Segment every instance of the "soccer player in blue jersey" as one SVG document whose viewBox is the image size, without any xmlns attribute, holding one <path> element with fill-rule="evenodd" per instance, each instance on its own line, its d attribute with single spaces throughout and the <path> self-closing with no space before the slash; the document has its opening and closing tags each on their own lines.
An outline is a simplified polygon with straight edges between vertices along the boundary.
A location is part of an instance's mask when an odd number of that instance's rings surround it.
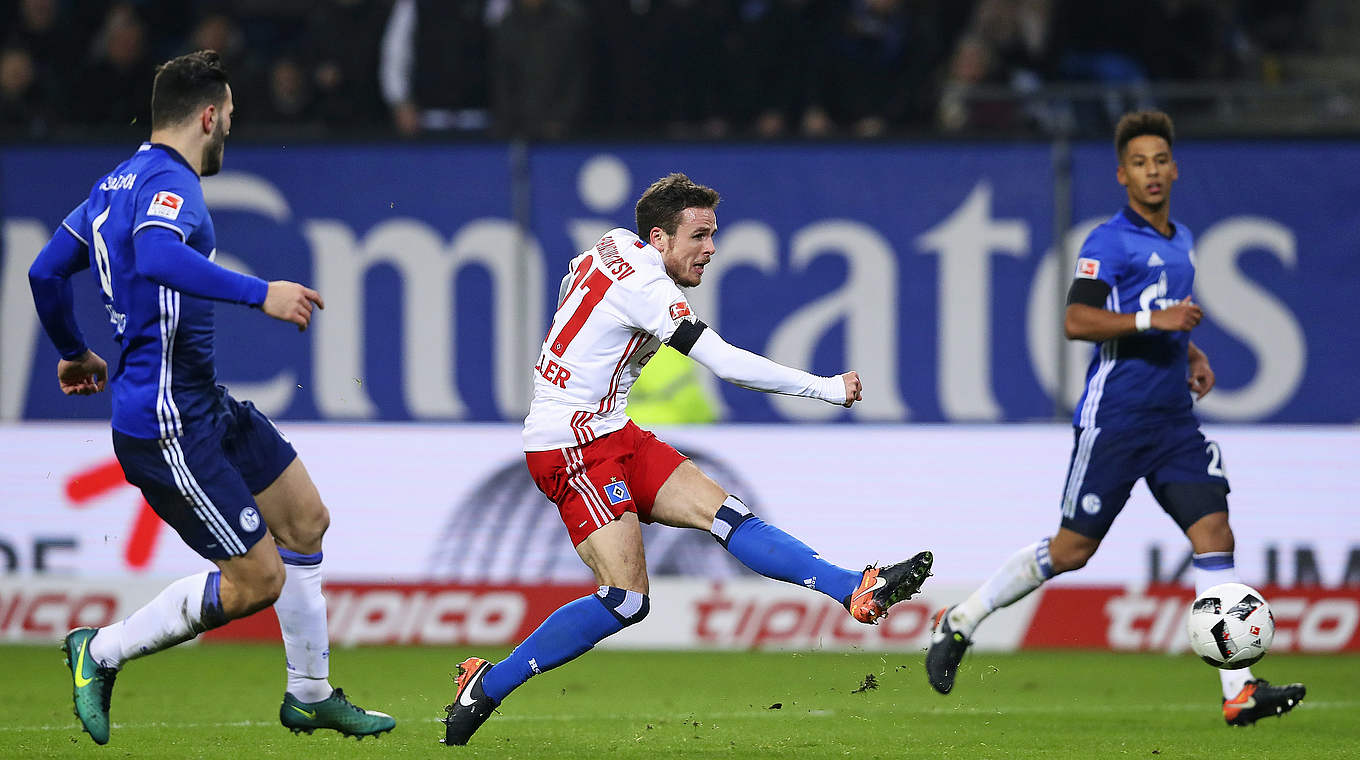
<svg viewBox="0 0 1360 760">
<path fill-rule="evenodd" d="M 189 546 L 218 567 L 172 582 L 156 598 L 121 621 L 101 628 L 76 628 L 62 644 L 71 671 L 76 715 L 97 744 L 108 742 L 110 697 L 117 673 L 127 661 L 182 643 L 205 631 L 273 605 L 280 621 L 287 660 L 287 684 L 279 719 L 295 733 L 324 728 L 359 738 L 393 729 L 391 716 L 358 708 L 328 682 L 329 645 L 320 570 L 328 512 L 291 443 L 250 402 L 237 402 L 216 381 L 213 352 L 213 302 L 245 304 L 306 330 L 314 307 L 324 307 L 319 293 L 291 281 L 266 282 L 215 265 L 215 235 L 199 180 L 220 170 L 234 105 L 227 75 L 215 51 L 200 51 L 173 59 L 157 69 L 153 87 L 151 139 L 94 185 L 87 198 L 70 213 L 30 268 L 30 284 L 44 330 L 60 352 L 57 375 L 63 393 L 85 396 L 105 389 L 107 363 L 87 347 L 75 322 L 70 276 L 92 266 L 121 352 L 113 376 L 113 448 L 127 479 Z"/>
<path fill-rule="evenodd" d="M 1197 591 L 1237 579 L 1226 496 L 1229 489 L 1218 444 L 1204 439 L 1192 408 L 1191 393 L 1200 399 L 1213 388 L 1215 379 L 1206 355 L 1190 339 L 1190 331 L 1202 320 L 1202 311 L 1191 299 L 1195 268 L 1191 231 L 1169 216 L 1169 194 L 1179 172 L 1172 155 L 1173 124 L 1165 113 L 1150 111 L 1125 115 L 1116 127 L 1117 180 L 1127 191 L 1128 205 L 1090 233 L 1081 249 L 1065 315 L 1066 337 L 1097 343 L 1087 375 L 1086 389 L 1074 413 L 1075 441 L 1061 503 L 1061 522 L 1056 534 L 1021 549 L 964 602 L 938 612 L 925 664 L 930 684 L 944 695 L 952 690 L 958 666 L 977 626 L 994 610 L 1014 603 L 1057 574 L 1079 569 L 1093 556 L 1138 479 L 1145 479 L 1154 498 L 1184 532 L 1193 547 L 1193 572 Z M 1260 718 L 1289 711 L 1306 695 L 1303 684 L 1274 686 L 1242 669 L 1221 671 L 1224 719 L 1231 725 L 1250 725 Z"/>
</svg>

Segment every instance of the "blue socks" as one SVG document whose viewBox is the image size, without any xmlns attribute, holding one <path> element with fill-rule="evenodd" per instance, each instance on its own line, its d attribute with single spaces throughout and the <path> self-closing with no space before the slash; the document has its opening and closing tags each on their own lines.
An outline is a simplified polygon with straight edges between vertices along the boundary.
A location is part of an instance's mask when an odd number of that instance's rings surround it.
<svg viewBox="0 0 1360 760">
<path fill-rule="evenodd" d="M 764 576 L 818 590 L 842 604 L 856 590 L 862 578 L 862 573 L 841 568 L 823 559 L 802 542 L 753 515 L 739 499 L 730 495 L 717 512 L 711 532 L 717 541 L 747 567 Z"/>
<path fill-rule="evenodd" d="M 595 594 L 568 603 L 554 612 L 504 660 L 496 664 L 483 676 L 482 687 L 486 695 L 498 704 L 513 690 L 533 676 L 568 662 L 593 648 L 596 643 L 628 626 L 641 621 L 649 611 L 648 595 L 613 587 L 601 586 Z"/>
<path fill-rule="evenodd" d="M 649 600 L 646 594 L 602 585 L 595 594 L 570 602 L 554 612 L 504 660 L 491 667 L 482 678 L 482 691 L 498 704 L 516 688 L 533 676 L 564 664 L 592 649 L 599 641 L 643 619 L 649 611 Z M 711 533 L 729 552 L 749 568 L 767 577 L 815 589 L 843 604 L 859 585 L 863 573 L 841 568 L 824 560 L 805 544 L 754 516 L 738 498 L 729 496 L 716 514 Z"/>
</svg>

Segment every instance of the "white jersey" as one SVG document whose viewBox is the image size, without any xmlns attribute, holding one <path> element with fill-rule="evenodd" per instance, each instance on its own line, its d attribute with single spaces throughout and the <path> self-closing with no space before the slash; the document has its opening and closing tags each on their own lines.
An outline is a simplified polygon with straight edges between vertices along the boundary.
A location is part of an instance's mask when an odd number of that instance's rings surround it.
<svg viewBox="0 0 1360 760">
<path fill-rule="evenodd" d="M 646 363 L 684 322 L 696 320 L 682 291 L 665 272 L 660 252 L 627 229 L 616 228 L 604 235 L 595 247 L 574 258 L 559 295 L 559 304 L 534 369 L 534 394 L 523 432 L 524 451 L 539 451 L 579 446 L 622 428 L 627 422 L 626 409 L 628 393 Z"/>
</svg>

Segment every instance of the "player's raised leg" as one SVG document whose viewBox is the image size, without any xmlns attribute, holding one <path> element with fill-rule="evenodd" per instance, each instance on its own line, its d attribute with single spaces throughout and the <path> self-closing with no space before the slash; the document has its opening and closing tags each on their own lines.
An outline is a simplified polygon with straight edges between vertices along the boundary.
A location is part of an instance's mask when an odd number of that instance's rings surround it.
<svg viewBox="0 0 1360 760">
<path fill-rule="evenodd" d="M 753 514 L 739 498 L 730 495 L 688 459 L 676 467 L 657 493 L 651 515 L 655 521 L 668 525 L 708 530 L 717 541 L 747 567 L 764 576 L 820 591 L 842 604 L 859 622 L 874 623 L 887 613 L 891 606 L 914 595 L 930 574 L 933 555 L 926 550 L 907 560 L 885 567 L 870 566 L 860 572 L 845 569 L 825 560 L 806 544 Z"/>
<path fill-rule="evenodd" d="M 555 611 L 503 661 L 493 664 L 481 658 L 469 658 L 459 665 L 454 699 L 446 708 L 446 745 L 464 745 L 507 695 L 531 677 L 571 661 L 593 648 L 599 641 L 645 618 L 650 608 L 643 545 L 637 514 L 629 511 L 594 531 L 577 546 L 578 553 L 594 573 L 600 589 L 594 594 L 573 601 Z"/>
<path fill-rule="evenodd" d="M 294 456 L 280 475 L 255 497 L 275 533 L 285 578 L 275 606 L 286 653 L 287 685 L 279 715 L 281 723 L 295 733 L 310 733 L 321 727 L 359 738 L 391 731 L 396 720 L 384 713 L 362 709 L 350 702 L 342 689 L 332 687 L 328 679 L 330 652 L 325 601 L 322 591 L 322 538 L 329 524 L 329 514 L 301 459 Z M 271 426 L 257 431 L 261 436 L 278 432 Z M 256 444 L 255 450 L 268 450 L 267 446 Z M 267 423 L 260 414 L 259 424 Z"/>
</svg>

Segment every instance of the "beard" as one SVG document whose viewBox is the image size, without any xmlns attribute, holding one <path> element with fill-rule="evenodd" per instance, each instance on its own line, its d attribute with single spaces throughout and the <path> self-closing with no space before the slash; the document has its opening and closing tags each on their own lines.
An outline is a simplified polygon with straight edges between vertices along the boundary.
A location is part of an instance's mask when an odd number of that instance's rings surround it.
<svg viewBox="0 0 1360 760">
<path fill-rule="evenodd" d="M 200 175 L 205 177 L 217 174 L 221 169 L 223 162 L 226 136 L 222 128 L 222 122 L 218 121 L 211 140 L 205 145 L 201 158 L 201 170 Z"/>
</svg>

